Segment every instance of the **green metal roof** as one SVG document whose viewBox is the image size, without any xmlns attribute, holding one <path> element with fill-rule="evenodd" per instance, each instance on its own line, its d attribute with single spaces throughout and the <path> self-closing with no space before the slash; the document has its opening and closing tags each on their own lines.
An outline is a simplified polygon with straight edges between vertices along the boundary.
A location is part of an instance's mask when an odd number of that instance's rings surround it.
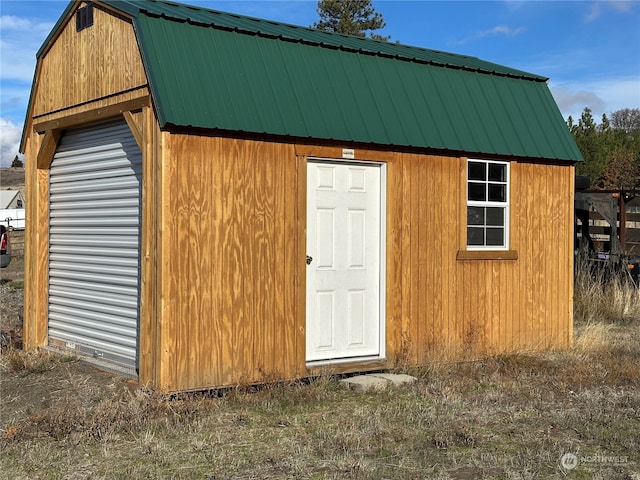
<svg viewBox="0 0 640 480">
<path fill-rule="evenodd" d="M 397 146 L 428 148 L 473 154 L 490 154 L 575 161 L 582 157 L 551 95 L 544 77 L 483 61 L 478 58 L 337 34 L 169 2 L 153 0 L 105 0 L 100 2 L 132 16 L 160 125 L 190 127 Z"/>
</svg>

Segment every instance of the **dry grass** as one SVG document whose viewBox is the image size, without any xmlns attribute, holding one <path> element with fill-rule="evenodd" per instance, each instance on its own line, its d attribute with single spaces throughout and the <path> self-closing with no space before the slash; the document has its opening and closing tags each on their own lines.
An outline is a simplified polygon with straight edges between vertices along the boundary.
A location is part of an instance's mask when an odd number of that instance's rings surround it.
<svg viewBox="0 0 640 480">
<path fill-rule="evenodd" d="M 607 275 L 607 269 L 611 267 L 605 264 L 600 268 L 596 269 L 583 258 L 579 257 L 576 262 L 576 270 L 574 294 L 574 318 L 577 323 L 624 322 L 640 322 L 640 291 L 634 284 L 629 275 L 624 272 L 614 275 Z"/>
<path fill-rule="evenodd" d="M 471 479 L 482 478 L 515 479 L 560 478 L 640 479 L 640 318 L 635 306 L 612 311 L 601 305 L 602 319 L 594 314 L 577 318 L 574 348 L 561 352 L 505 354 L 479 361 L 436 363 L 421 369 L 403 368 L 419 378 L 415 385 L 374 393 L 343 390 L 335 377 L 321 377 L 305 381 L 249 387 L 168 398 L 147 393 L 120 378 L 91 372 L 79 362 L 35 357 L 16 351 L 1 359 L 4 401 L 0 435 L 0 478 L 122 478 L 133 479 L 164 478 L 313 479 L 336 478 L 363 479 Z M 558 462 L 568 451 L 579 456 L 579 466 L 569 471 Z M 38 389 L 30 400 L 49 395 L 46 402 L 25 407 L 26 389 Z"/>
</svg>

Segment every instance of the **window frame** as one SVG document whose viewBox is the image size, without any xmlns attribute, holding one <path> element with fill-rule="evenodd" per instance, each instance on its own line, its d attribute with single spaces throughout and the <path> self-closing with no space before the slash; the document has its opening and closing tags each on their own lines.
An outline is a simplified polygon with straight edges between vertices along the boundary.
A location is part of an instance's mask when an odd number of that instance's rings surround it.
<svg viewBox="0 0 640 480">
<path fill-rule="evenodd" d="M 464 212 L 465 226 L 464 230 L 465 234 L 465 250 L 471 252 L 505 252 L 510 250 L 510 236 L 511 204 L 510 200 L 511 180 L 510 162 L 501 160 L 493 160 L 473 158 L 466 159 L 465 180 L 465 207 Z M 503 243 L 500 245 L 486 245 L 486 236 L 487 228 L 486 221 L 482 226 L 484 234 L 483 245 L 470 245 L 468 231 L 469 227 L 468 220 L 469 207 L 494 208 L 499 208 L 503 210 L 504 225 L 502 227 L 504 231 Z M 504 201 L 492 201 L 488 200 L 488 188 L 491 183 L 505 185 Z M 471 184 L 483 184 L 487 193 L 486 200 L 469 200 L 469 190 Z M 485 167 L 485 180 L 473 180 L 469 178 L 469 167 L 470 163 L 482 163 Z M 497 181 L 491 181 L 488 174 L 489 164 L 500 165 L 505 166 L 505 180 Z"/>
</svg>

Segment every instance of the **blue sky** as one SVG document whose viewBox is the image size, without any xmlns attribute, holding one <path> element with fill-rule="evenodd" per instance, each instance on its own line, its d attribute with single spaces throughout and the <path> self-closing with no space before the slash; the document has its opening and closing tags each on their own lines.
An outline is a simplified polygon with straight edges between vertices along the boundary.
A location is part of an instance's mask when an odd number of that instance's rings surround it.
<svg viewBox="0 0 640 480">
<path fill-rule="evenodd" d="M 468 1 L 374 0 L 373 5 L 386 21 L 387 27 L 378 33 L 391 36 L 391 41 L 428 48 L 475 56 L 485 60 L 549 77 L 549 86 L 565 119 L 570 115 L 577 119 L 585 107 L 591 108 L 598 122 L 602 115 L 624 108 L 640 108 L 640 1 L 616 0 L 576 1 L 530 1 L 516 0 Z M 15 156 L 25 115 L 35 64 L 35 54 L 68 3 L 55 0 L 28 1 L 24 0 L 0 0 L 0 165 L 7 166 Z M 319 18 L 316 12 L 317 1 L 309 0 L 252 1 L 236 0 L 190 0 L 185 3 L 288 23 L 309 26 Z"/>
</svg>

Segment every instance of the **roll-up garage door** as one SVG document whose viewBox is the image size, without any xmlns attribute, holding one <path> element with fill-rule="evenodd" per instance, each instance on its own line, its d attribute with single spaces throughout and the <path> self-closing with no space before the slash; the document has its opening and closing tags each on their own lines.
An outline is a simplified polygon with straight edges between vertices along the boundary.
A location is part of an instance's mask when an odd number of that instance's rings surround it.
<svg viewBox="0 0 640 480">
<path fill-rule="evenodd" d="M 140 239 L 141 211 L 141 153 L 126 123 L 119 120 L 66 131 L 61 138 L 50 168 L 50 211 L 48 337 L 50 345 L 76 350 L 107 361 L 136 368 L 139 307 Z"/>
</svg>

